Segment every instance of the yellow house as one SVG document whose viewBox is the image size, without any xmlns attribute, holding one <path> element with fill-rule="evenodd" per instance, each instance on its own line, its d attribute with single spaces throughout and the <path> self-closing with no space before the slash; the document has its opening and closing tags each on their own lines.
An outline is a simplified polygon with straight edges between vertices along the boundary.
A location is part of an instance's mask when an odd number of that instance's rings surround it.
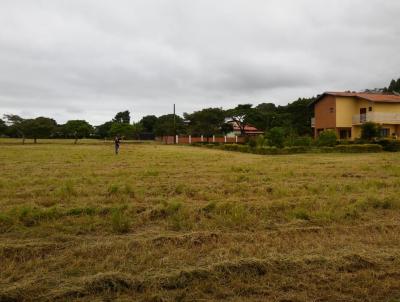
<svg viewBox="0 0 400 302">
<path fill-rule="evenodd" d="M 314 136 L 318 137 L 319 133 L 328 129 L 336 131 L 337 135 L 340 139 L 353 139 L 361 137 L 361 125 L 366 122 L 374 122 L 381 125 L 381 135 L 385 137 L 393 136 L 400 137 L 400 96 L 391 94 L 366 93 L 344 92 L 325 92 L 316 99 L 312 104 L 314 108 L 314 118 L 312 118 L 311 124 L 314 129 Z"/>
</svg>

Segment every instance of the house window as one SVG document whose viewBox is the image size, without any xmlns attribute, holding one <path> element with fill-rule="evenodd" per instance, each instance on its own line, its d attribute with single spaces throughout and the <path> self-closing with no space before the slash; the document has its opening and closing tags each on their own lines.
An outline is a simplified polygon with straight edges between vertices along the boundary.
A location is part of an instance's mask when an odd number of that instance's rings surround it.
<svg viewBox="0 0 400 302">
<path fill-rule="evenodd" d="M 329 110 L 331 114 L 332 113 L 334 112 L 334 108 L 332 107 L 331 106 Z"/>
<path fill-rule="evenodd" d="M 369 106 L 368 111 L 372 111 L 372 107 L 370 107 Z"/>
<path fill-rule="evenodd" d="M 388 128 L 381 128 L 380 131 L 380 135 L 383 137 L 388 137 L 390 133 L 390 129 Z"/>
<path fill-rule="evenodd" d="M 347 139 L 351 138 L 351 129 L 340 129 L 339 134 L 340 139 Z"/>
</svg>

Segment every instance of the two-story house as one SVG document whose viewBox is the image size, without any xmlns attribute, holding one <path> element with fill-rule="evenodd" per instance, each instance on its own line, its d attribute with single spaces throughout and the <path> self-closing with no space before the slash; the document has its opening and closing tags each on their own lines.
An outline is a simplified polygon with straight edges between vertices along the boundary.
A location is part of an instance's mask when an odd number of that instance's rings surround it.
<svg viewBox="0 0 400 302">
<path fill-rule="evenodd" d="M 361 125 L 366 122 L 375 122 L 381 126 L 381 136 L 388 137 L 394 135 L 400 138 L 400 96 L 391 94 L 371 93 L 341 92 L 325 92 L 316 99 L 312 104 L 314 108 L 314 117 L 311 122 L 314 132 L 314 136 L 318 137 L 319 133 L 328 129 L 336 131 L 337 135 L 340 139 L 354 139 L 361 137 Z"/>
</svg>

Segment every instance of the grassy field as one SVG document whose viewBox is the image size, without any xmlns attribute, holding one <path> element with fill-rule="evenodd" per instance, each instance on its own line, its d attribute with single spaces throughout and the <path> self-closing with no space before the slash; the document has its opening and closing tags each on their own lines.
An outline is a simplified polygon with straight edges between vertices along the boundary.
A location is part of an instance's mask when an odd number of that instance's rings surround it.
<svg viewBox="0 0 400 302">
<path fill-rule="evenodd" d="M 0 301 L 133 301 L 400 301 L 400 252 L 400 156 L 396 153 L 366 154 L 314 154 L 275 156 L 265 156 L 181 146 L 167 146 L 152 144 L 122 144 L 120 156 L 114 156 L 112 144 L 81 142 L 74 146 L 70 141 L 21 145 L 9 140 L 0 141 Z"/>
</svg>

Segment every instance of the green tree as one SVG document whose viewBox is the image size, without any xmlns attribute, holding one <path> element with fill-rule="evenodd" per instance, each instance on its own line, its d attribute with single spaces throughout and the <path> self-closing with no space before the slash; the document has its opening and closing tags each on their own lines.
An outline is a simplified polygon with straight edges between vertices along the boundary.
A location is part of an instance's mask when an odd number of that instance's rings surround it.
<svg viewBox="0 0 400 302">
<path fill-rule="evenodd" d="M 233 131 L 233 127 L 232 123 L 224 123 L 221 127 L 221 132 L 226 135 L 227 134 Z"/>
<path fill-rule="evenodd" d="M 215 134 L 221 133 L 223 129 L 223 125 L 225 124 L 225 112 L 220 108 L 209 108 L 198 111 L 196 111 L 191 114 L 184 113 L 184 118 L 190 123 L 188 124 L 190 133 L 196 135 L 204 135 L 208 138 Z"/>
<path fill-rule="evenodd" d="M 22 130 L 26 137 L 34 139 L 34 143 L 36 143 L 38 138 L 49 138 L 55 129 L 57 125 L 57 124 L 54 119 L 43 117 L 39 117 L 34 119 L 29 119 L 23 120 L 22 125 Z"/>
<path fill-rule="evenodd" d="M 281 125 L 277 123 L 278 119 L 277 110 L 275 104 L 269 103 L 261 103 L 254 108 L 249 114 L 247 118 L 249 124 L 253 125 L 255 127 L 260 130 L 267 131 L 273 127 Z"/>
<path fill-rule="evenodd" d="M 380 136 L 380 126 L 375 123 L 371 122 L 367 122 L 361 125 L 361 138 L 367 140 L 371 140 Z"/>
<path fill-rule="evenodd" d="M 11 137 L 17 137 L 22 138 L 22 142 L 24 145 L 25 139 L 24 127 L 23 125 L 24 119 L 21 117 L 17 115 L 11 114 L 8 114 L 4 115 L 4 119 L 5 119 L 7 124 L 9 125 L 7 129 L 7 134 Z"/>
<path fill-rule="evenodd" d="M 281 148 L 284 146 L 285 136 L 285 130 L 281 127 L 273 127 L 273 128 L 269 130 L 266 136 L 266 137 L 268 140 L 268 144 L 276 147 Z"/>
<path fill-rule="evenodd" d="M 83 120 L 68 120 L 66 124 L 62 125 L 62 131 L 65 137 L 71 138 L 75 139 L 74 143 L 76 144 L 78 140 L 85 137 L 89 137 L 93 132 L 93 128 L 87 121 Z"/>
<path fill-rule="evenodd" d="M 118 112 L 115 116 L 113 120 L 113 122 L 120 123 L 129 124 L 130 122 L 130 113 L 127 109 L 126 111 L 120 112 Z"/>
<path fill-rule="evenodd" d="M 5 120 L 4 122 L 1 118 L 0 121 L 0 135 L 4 135 L 7 131 L 7 126 L 5 122 Z"/>
<path fill-rule="evenodd" d="M 392 79 L 389 85 L 389 86 L 384 88 L 383 91 L 389 93 L 400 93 L 400 78 L 396 80 L 394 79 Z"/>
<path fill-rule="evenodd" d="M 314 98 L 299 98 L 299 99 L 285 106 L 279 106 L 278 111 L 282 117 L 280 118 L 285 118 L 287 122 L 286 127 L 287 127 L 296 132 L 297 135 L 312 135 L 311 124 L 311 119 L 313 115 L 312 107 L 310 109 L 310 105 Z"/>
<path fill-rule="evenodd" d="M 140 135 L 143 131 L 143 127 L 141 123 L 135 123 L 131 126 L 133 126 L 133 138 L 136 139 L 140 139 Z"/>
<path fill-rule="evenodd" d="M 396 80 L 392 79 L 392 80 L 389 85 L 388 90 L 390 92 L 392 92 L 396 90 L 396 86 L 397 86 Z"/>
<path fill-rule="evenodd" d="M 160 116 L 155 124 L 154 128 L 154 132 L 156 136 L 166 136 L 173 135 L 175 134 L 174 123 L 174 114 L 166 114 L 168 115 L 164 115 Z M 185 125 L 183 120 L 180 116 L 176 115 L 175 116 L 175 122 L 176 134 L 181 134 L 185 133 Z"/>
<path fill-rule="evenodd" d="M 332 147 L 336 145 L 337 141 L 337 136 L 335 132 L 336 131 L 329 130 L 325 130 L 319 134 L 317 141 L 318 146 L 323 146 Z"/>
<path fill-rule="evenodd" d="M 119 136 L 125 139 L 130 139 L 134 138 L 135 134 L 135 129 L 133 125 L 126 123 L 120 123 L 114 122 L 112 124 L 108 134 L 111 137 Z"/>
<path fill-rule="evenodd" d="M 144 132 L 150 133 L 154 133 L 154 128 L 157 121 L 157 117 L 154 115 L 147 115 L 142 118 L 139 123 L 141 124 Z"/>
<path fill-rule="evenodd" d="M 111 121 L 107 122 L 104 122 L 106 123 L 99 125 L 95 127 L 95 135 L 99 138 L 107 138 L 109 135 L 110 130 L 113 124 L 113 122 Z"/>
</svg>

